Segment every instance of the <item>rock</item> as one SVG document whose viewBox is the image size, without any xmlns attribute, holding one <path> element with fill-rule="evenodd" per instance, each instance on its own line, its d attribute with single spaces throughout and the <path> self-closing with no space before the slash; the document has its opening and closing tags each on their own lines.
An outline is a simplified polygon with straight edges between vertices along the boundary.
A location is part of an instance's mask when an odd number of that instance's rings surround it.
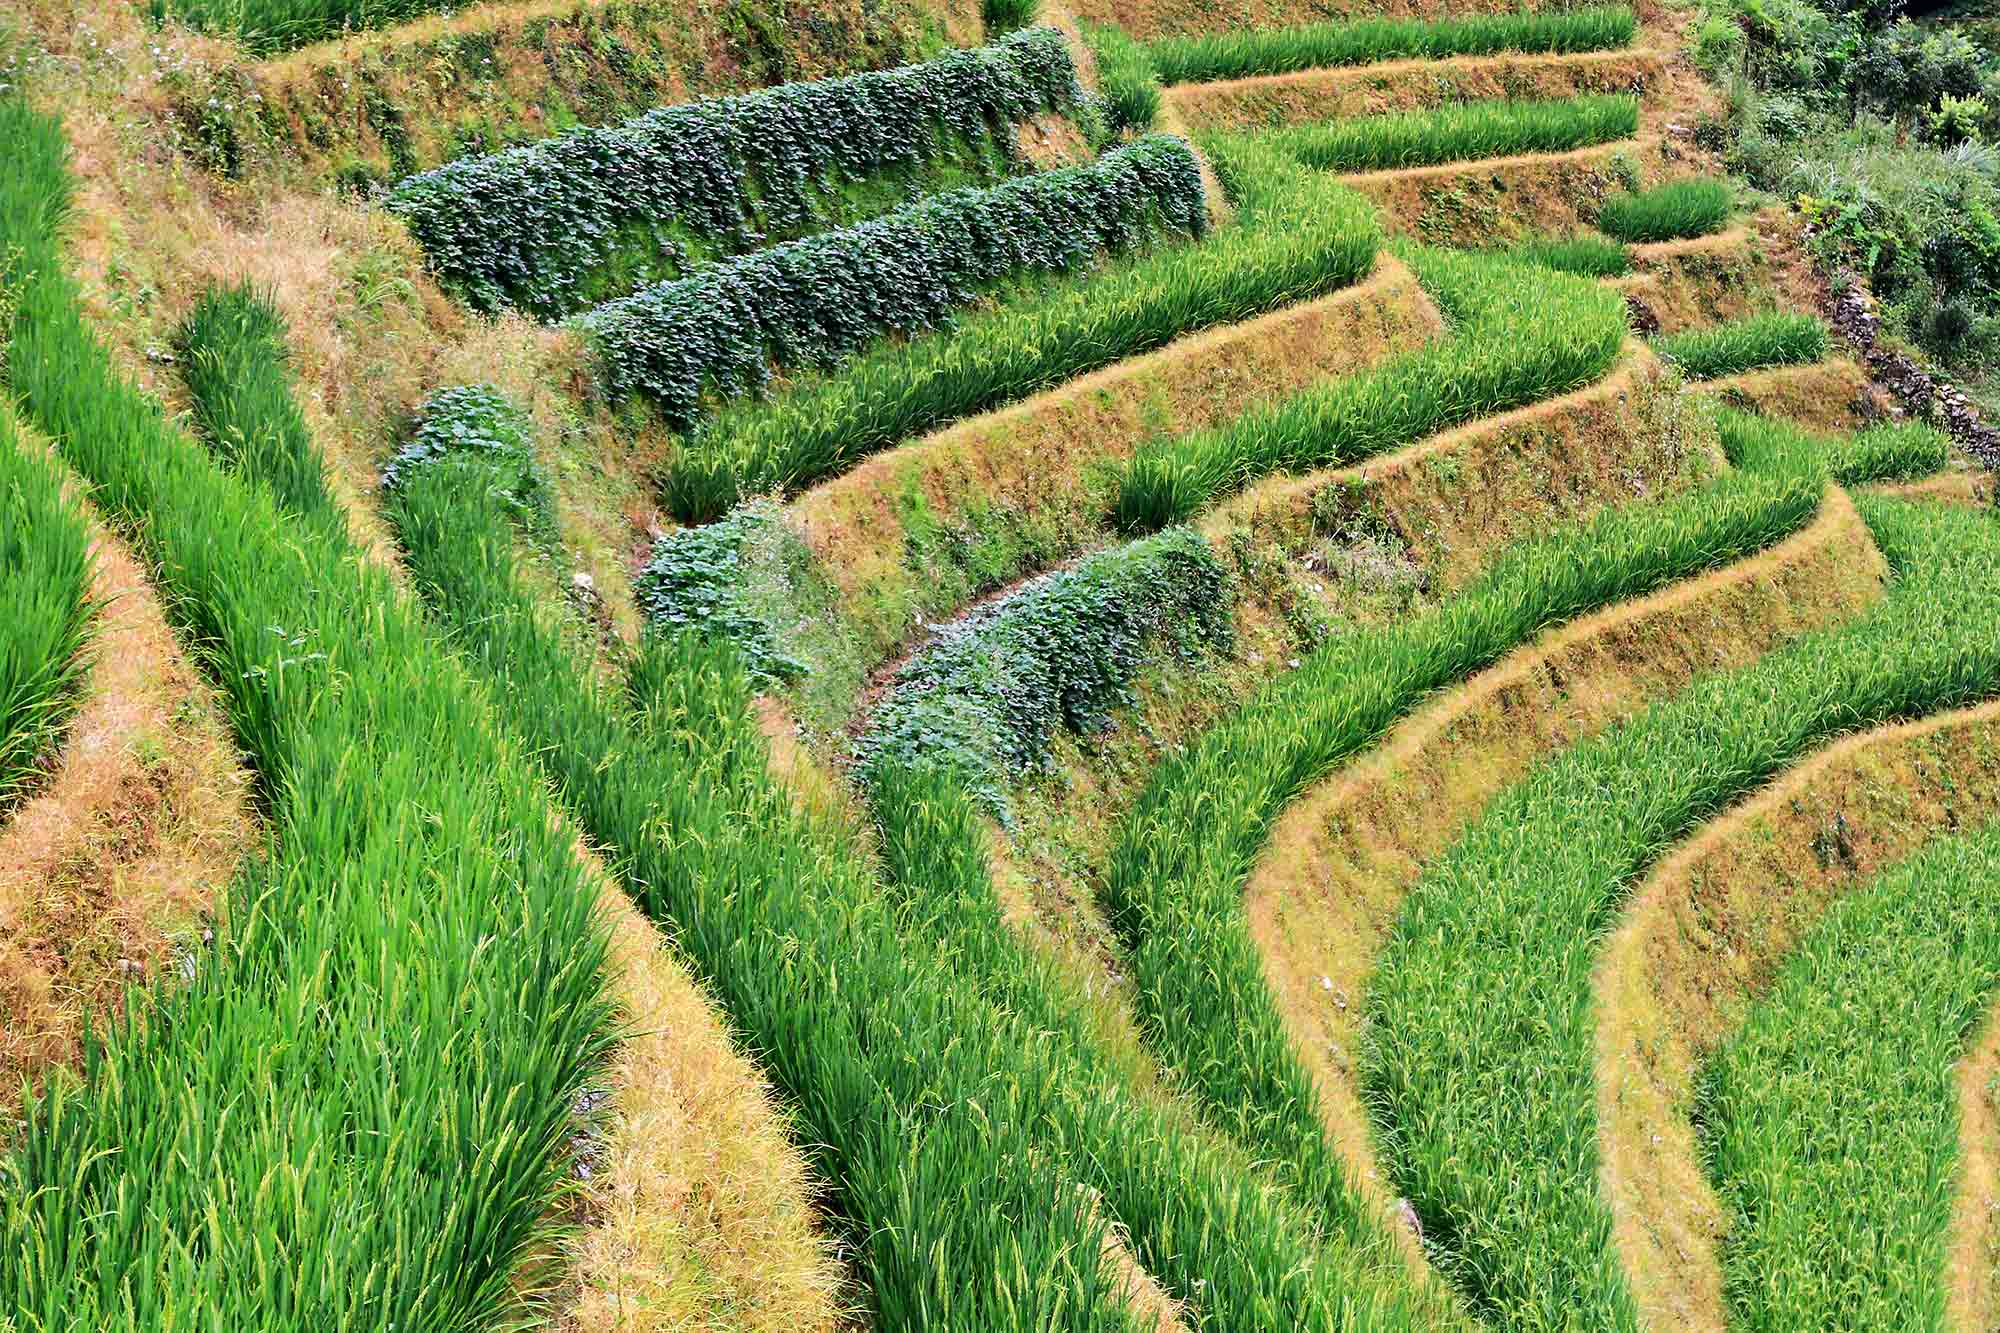
<svg viewBox="0 0 2000 1333">
<path fill-rule="evenodd" d="M 1406 1197 L 1398 1197 L 1393 1206 L 1399 1220 L 1420 1242 L 1425 1238 L 1421 1221 L 1414 1207 Z"/>
</svg>

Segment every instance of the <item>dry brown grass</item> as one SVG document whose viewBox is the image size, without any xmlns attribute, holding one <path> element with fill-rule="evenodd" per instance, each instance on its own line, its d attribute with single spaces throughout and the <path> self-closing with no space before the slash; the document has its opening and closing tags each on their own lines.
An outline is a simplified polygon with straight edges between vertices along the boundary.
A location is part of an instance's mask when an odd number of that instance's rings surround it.
<svg viewBox="0 0 2000 1333">
<path fill-rule="evenodd" d="M 1295 802 L 1281 817 L 1248 882 L 1246 901 L 1252 932 L 1265 957 L 1267 977 L 1300 1053 L 1318 1083 L 1332 1141 L 1379 1206 L 1390 1205 L 1371 1150 L 1369 1122 L 1356 1077 L 1365 996 L 1373 962 L 1410 886 L 1497 792 L 1553 753 L 1684 687 L 1701 672 L 1743 664 L 1809 629 L 1841 621 L 1861 612 L 1880 592 L 1885 571 L 1864 526 L 1843 496 L 1833 493 L 1813 526 L 1769 552 L 1571 624 L 1516 652 L 1404 722 L 1371 752 Z"/>
<path fill-rule="evenodd" d="M 86 694 L 50 780 L 0 828 L 0 1125 L 17 1109 L 23 1079 L 38 1087 L 53 1067 L 77 1061 L 86 1012 L 99 1024 L 122 1009 L 128 984 L 164 979 L 178 950 L 195 947 L 235 868 L 259 837 L 249 806 L 249 777 L 236 763 L 235 747 L 209 690 L 182 653 L 136 560 L 121 542 L 94 522 L 95 594 L 103 607 Z"/>
<path fill-rule="evenodd" d="M 1386 229 L 1436 244 L 1475 248 L 1509 244 L 1534 235 L 1574 231 L 1593 222 L 1605 198 L 1622 190 L 1628 177 L 1655 183 L 1672 175 L 1662 139 L 1644 136 L 1559 154 L 1521 155 L 1426 167 L 1351 174 L 1341 179 L 1378 203 Z"/>
<path fill-rule="evenodd" d="M 1941 829 L 1975 825 L 2000 815 L 2000 703 L 1914 723 L 1878 729 L 1825 748 L 1708 826 L 1655 870 L 1628 905 L 1597 967 L 1599 1144 L 1604 1191 L 1614 1211 L 1616 1247 L 1644 1312 L 1660 1327 L 1721 1329 L 1725 1320 L 1716 1248 L 1727 1222 L 1702 1168 L 1690 1118 L 1695 1076 L 1706 1054 L 1729 1035 L 1796 941 L 1834 898 L 1916 849 Z M 1960 1105 L 1968 1108 L 1967 1162 L 1954 1233 L 1952 1327 L 1991 1327 L 1995 1151 L 1990 1104 L 1993 1037 L 1989 1032 L 1962 1073 Z"/>
<path fill-rule="evenodd" d="M 1714 236 L 1631 247 L 1635 272 L 1612 284 L 1644 302 L 1659 320 L 1659 332 L 1670 333 L 1716 325 L 1788 304 L 1771 281 L 1772 275 L 1751 229 L 1739 226 Z"/>
<path fill-rule="evenodd" d="M 1891 415 L 1891 404 L 1858 364 L 1845 358 L 1837 358 L 1809 365 L 1776 368 L 1705 382 L 1697 387 L 1728 404 L 1760 415 L 1786 419 L 1826 435 L 1850 432 Z"/>
<path fill-rule="evenodd" d="M 1994 474 L 1988 471 L 1956 466 L 1951 470 L 1914 482 L 1884 484 L 1871 488 L 1874 492 L 1909 500 L 1940 503 L 1975 509 L 1989 508 L 1994 504 Z"/>
</svg>

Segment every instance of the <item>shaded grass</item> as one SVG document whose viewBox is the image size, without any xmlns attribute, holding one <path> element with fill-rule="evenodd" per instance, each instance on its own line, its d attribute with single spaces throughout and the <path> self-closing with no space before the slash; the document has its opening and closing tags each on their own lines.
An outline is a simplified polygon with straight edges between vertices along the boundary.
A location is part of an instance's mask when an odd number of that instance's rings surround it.
<svg viewBox="0 0 2000 1333">
<path fill-rule="evenodd" d="M 1651 343 L 1660 356 L 1677 364 L 1692 380 L 1711 379 L 1777 366 L 1809 364 L 1824 359 L 1827 352 L 1827 327 L 1816 316 L 1771 312 L 1716 326 L 1654 338 Z"/>
<path fill-rule="evenodd" d="M 1283 128 L 1265 136 L 1273 146 L 1313 168 L 1344 173 L 1411 168 L 1519 154 L 1554 154 L 1628 138 L 1639 131 L 1639 99 L 1627 94 L 1591 94 L 1570 99 L 1490 101 L 1448 104 L 1431 110 L 1395 113 Z"/>
<path fill-rule="evenodd" d="M 1596 225 L 1609 235 L 1633 244 L 1650 243 L 1709 235 L 1725 229 L 1734 210 L 1733 192 L 1725 182 L 1705 177 L 1672 181 L 1642 191 L 1619 194 L 1605 201 Z"/>
</svg>

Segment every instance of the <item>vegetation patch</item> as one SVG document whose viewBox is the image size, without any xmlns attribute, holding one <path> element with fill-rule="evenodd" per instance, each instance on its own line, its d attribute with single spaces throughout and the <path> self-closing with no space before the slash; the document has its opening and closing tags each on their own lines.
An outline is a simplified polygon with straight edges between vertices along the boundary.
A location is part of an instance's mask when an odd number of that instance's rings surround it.
<svg viewBox="0 0 2000 1333">
<path fill-rule="evenodd" d="M 1628 138 L 1638 131 L 1638 98 L 1623 93 L 1549 101 L 1496 101 L 1445 105 L 1433 110 L 1390 114 L 1279 129 L 1269 136 L 1269 143 L 1310 167 L 1339 172 L 1363 172 L 1416 167 L 1520 154 L 1559 153 Z"/>
<path fill-rule="evenodd" d="M 1574 235 L 1532 238 L 1508 247 L 1505 253 L 1508 258 L 1524 263 L 1537 264 L 1565 273 L 1597 278 L 1622 277 L 1631 272 L 1632 256 L 1624 244 L 1585 234 Z"/>
<path fill-rule="evenodd" d="M 1620 240 L 1634 244 L 1654 243 L 1713 234 L 1725 229 L 1735 208 L 1733 193 L 1725 182 L 1711 178 L 1689 178 L 1661 184 L 1649 189 L 1616 195 L 1604 202 L 1596 223 L 1601 230 Z"/>
<path fill-rule="evenodd" d="M 1663 358 L 1679 366 L 1691 379 L 1702 380 L 1721 378 L 1772 367 L 1809 364 L 1826 358 L 1828 345 L 1826 324 L 1815 316 L 1776 312 L 1770 312 L 1712 328 L 1690 330 L 1654 339 L 1654 348 Z"/>
</svg>

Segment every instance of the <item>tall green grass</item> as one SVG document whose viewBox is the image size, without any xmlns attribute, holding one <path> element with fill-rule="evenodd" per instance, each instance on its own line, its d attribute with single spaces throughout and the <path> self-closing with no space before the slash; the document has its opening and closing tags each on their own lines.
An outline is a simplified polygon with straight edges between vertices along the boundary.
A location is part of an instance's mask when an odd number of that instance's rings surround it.
<svg viewBox="0 0 2000 1333">
<path fill-rule="evenodd" d="M 233 882 L 216 940 L 88 1044 L 82 1086 L 59 1080 L 26 1110 L 17 1146 L 0 1164 L 0 1305 L 20 1330 L 243 1328 L 310 1331 L 489 1328 L 519 1311 L 518 1269 L 558 1197 L 578 1093 L 596 1073 L 610 1023 L 600 972 L 606 947 L 568 835 L 553 824 L 542 784 L 496 735 L 478 688 L 400 602 L 387 576 L 335 543 L 292 528 L 263 485 L 229 477 L 116 370 L 83 317 L 58 244 L 70 190 L 61 128 L 14 97 L 0 99 L 0 138 L 12 147 L 0 185 L 0 250 L 17 252 L 5 294 L 14 314 L 6 355 L 8 387 L 146 559 L 168 609 L 210 676 L 260 779 L 274 840 Z"/>
<path fill-rule="evenodd" d="M 1407 1272 L 1374 1255 L 1323 1245 L 1313 1226 L 1240 1156 L 1124 1086 L 1087 1042 L 1087 1025 L 1038 979 L 1047 975 L 1002 924 L 964 797 L 938 772 L 883 774 L 898 832 L 884 834 L 888 857 L 922 882 L 885 886 L 852 834 L 802 813 L 768 773 L 766 749 L 749 709 L 750 679 L 727 651 L 683 637 L 651 641 L 632 664 L 625 690 L 589 685 L 552 625 L 513 580 L 504 504 L 478 477 L 426 465 L 398 484 L 389 501 L 421 596 L 492 683 L 506 722 L 540 760 L 585 831 L 612 852 L 646 909 L 676 934 L 793 1102 L 855 1239 L 877 1326 L 1000 1329 L 1123 1328 L 1125 1312 L 1099 1261 L 1103 1220 L 1083 1206 L 1087 1189 L 1128 1233 L 1145 1268 L 1223 1327 L 1436 1327 L 1407 1297 Z"/>
<path fill-rule="evenodd" d="M 1639 99 L 1627 94 L 1593 95 L 1557 100 L 1489 101 L 1447 104 L 1434 109 L 1328 121 L 1279 129 L 1265 136 L 1274 147 L 1317 169 L 1345 173 L 1420 167 L 1503 156 L 1560 153 L 1628 138 L 1638 133 Z"/>
<path fill-rule="evenodd" d="M 388 27 L 434 13 L 448 13 L 465 7 L 467 0 L 149 0 L 149 14 L 156 25 L 172 19 L 200 31 L 239 37 L 255 56 L 269 56 L 358 30 Z"/>
<path fill-rule="evenodd" d="M 1494 255 L 1416 248 L 1405 256 L 1452 322 L 1452 336 L 1364 372 L 1315 386 L 1223 426 L 1149 442 L 1136 452 L 1121 477 L 1115 517 L 1126 530 L 1145 530 L 1185 520 L 1219 496 L 1263 475 L 1349 464 L 1452 426 L 1579 388 L 1603 375 L 1615 361 L 1627 335 L 1624 305 L 1617 293 L 1585 279 L 1550 273 Z"/>
<path fill-rule="evenodd" d="M 1774 984 L 1706 1067 L 1697 1105 L 1709 1170 L 1732 1217 L 1722 1253 L 1725 1291 L 1737 1328 L 1946 1329 L 1947 1250 L 1961 1154 L 1955 1067 L 1991 1005 L 2000 969 L 2000 825 L 1938 840 L 1831 908 L 1789 956 Z"/>
<path fill-rule="evenodd" d="M 0 815 L 4 815 L 31 782 L 41 758 L 58 737 L 80 701 L 87 666 L 86 651 L 98 606 L 91 594 L 94 566 L 83 516 L 63 494 L 61 476 L 51 461 L 34 453 L 20 437 L 10 411 L 0 405 Z"/>
<path fill-rule="evenodd" d="M 835 474 L 867 455 L 914 434 L 1006 403 L 1204 328 L 1241 320 L 1354 283 L 1372 270 L 1382 232 L 1364 198 L 1246 139 L 1202 143 L 1238 210 L 1236 224 L 1215 230 L 1201 243 L 1165 249 L 959 320 L 953 328 L 901 344 L 879 346 L 837 373 L 804 380 L 768 402 L 736 404 L 682 440 L 663 477 L 663 500 L 672 513 L 688 522 L 712 520 L 745 496 L 806 485 Z"/>
<path fill-rule="evenodd" d="M 1083 27 L 1084 38 L 1095 60 L 1100 94 L 1105 102 L 1110 127 L 1115 131 L 1129 130 L 1143 133 L 1153 127 L 1162 101 L 1162 85 L 1145 48 L 1114 24 L 1087 23 Z"/>
<path fill-rule="evenodd" d="M 1591 977 L 1598 944 L 1633 881 L 1675 840 L 1816 746 L 1852 729 L 1956 706 L 2000 691 L 2000 532 L 1985 515 L 1862 499 L 1862 513 L 1896 575 L 1885 600 L 1849 628 L 1812 634 L 1742 670 L 1714 676 L 1549 763 L 1493 800 L 1478 823 L 1424 873 L 1408 898 L 1372 981 L 1365 1071 L 1390 1180 L 1412 1201 L 1449 1270 L 1475 1302 L 1522 1328 L 1638 1328 L 1638 1313 L 1611 1246 L 1612 1219 L 1599 1189 Z"/>
<path fill-rule="evenodd" d="M 1722 444 L 1732 464 L 1764 471 L 1786 468 L 1825 469 L 1836 482 L 1848 486 L 1912 480 L 1936 474 L 1949 465 L 1951 454 L 1949 438 L 1923 423 L 1880 423 L 1846 437 L 1823 437 L 1788 422 L 1762 417 L 1725 407 L 1717 412 Z"/>
<path fill-rule="evenodd" d="M 1669 182 L 1646 190 L 1615 195 L 1604 203 L 1596 225 L 1607 234 L 1629 243 L 1650 243 L 1708 235 L 1724 230 L 1734 210 L 1734 195 L 1726 182 L 1708 178 L 1693 178 Z"/>
<path fill-rule="evenodd" d="M 1560 272 L 1599 278 L 1624 276 L 1631 271 L 1631 255 L 1624 245 L 1596 236 L 1581 234 L 1569 236 L 1540 237 L 1513 245 L 1504 251 L 1506 257 L 1524 263 L 1538 264 Z"/>
<path fill-rule="evenodd" d="M 1271 30 L 1245 29 L 1231 32 L 1163 38 L 1144 45 L 1160 81 L 1167 84 L 1204 82 L 1410 58 L 1427 60 L 1511 52 L 1565 54 L 1620 48 L 1630 43 L 1638 28 L 1632 10 L 1619 4 L 1555 12 L 1476 15 L 1445 19 L 1370 18 Z"/>
<path fill-rule="evenodd" d="M 1709 328 L 1693 330 L 1652 339 L 1653 348 L 1664 358 L 1677 364 L 1693 380 L 1718 378 L 1778 366 L 1810 364 L 1826 357 L 1828 345 L 1826 325 L 1815 316 L 1772 311 Z"/>
</svg>

